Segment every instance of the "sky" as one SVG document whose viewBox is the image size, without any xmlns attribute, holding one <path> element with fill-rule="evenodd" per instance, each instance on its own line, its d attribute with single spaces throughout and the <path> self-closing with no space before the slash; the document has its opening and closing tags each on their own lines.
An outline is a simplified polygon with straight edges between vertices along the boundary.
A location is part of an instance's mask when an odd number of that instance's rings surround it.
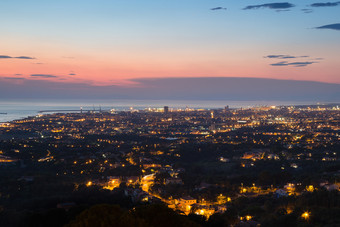
<svg viewBox="0 0 340 227">
<path fill-rule="evenodd" d="M 141 80 L 149 78 L 161 79 L 166 78 L 233 77 L 260 78 L 311 81 L 340 84 L 340 2 L 317 0 L 282 1 L 268 0 L 95 0 L 0 0 L 0 84 L 32 86 L 33 82 L 48 84 L 56 83 L 60 86 L 73 87 L 69 85 L 136 87 L 144 86 Z"/>
</svg>

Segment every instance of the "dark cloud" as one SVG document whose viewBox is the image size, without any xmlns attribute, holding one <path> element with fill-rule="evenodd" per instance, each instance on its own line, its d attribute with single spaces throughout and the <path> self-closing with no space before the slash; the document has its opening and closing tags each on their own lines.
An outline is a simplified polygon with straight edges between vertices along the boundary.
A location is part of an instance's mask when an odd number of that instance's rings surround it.
<svg viewBox="0 0 340 227">
<path fill-rule="evenodd" d="M 243 10 L 256 9 L 262 8 L 277 9 L 277 10 L 284 9 L 288 9 L 296 6 L 292 4 L 287 2 L 282 2 L 284 3 L 271 3 L 256 5 L 250 5 L 244 8 L 243 9 Z"/>
<path fill-rule="evenodd" d="M 0 59 L 6 59 L 13 58 L 13 57 L 6 55 L 0 55 Z"/>
<path fill-rule="evenodd" d="M 54 75 L 48 74 L 32 74 L 29 76 L 33 77 L 48 78 L 56 78 L 59 77 Z"/>
<path fill-rule="evenodd" d="M 335 23 L 337 24 L 331 24 L 318 27 L 315 28 L 317 29 L 329 29 L 336 30 L 340 30 L 340 23 Z"/>
<path fill-rule="evenodd" d="M 22 56 L 15 57 L 6 55 L 0 55 L 0 59 L 36 59 L 34 57 Z"/>
<path fill-rule="evenodd" d="M 20 59 L 34 59 L 36 58 L 25 56 L 18 56 L 20 57 L 15 57 L 13 58 Z"/>
<path fill-rule="evenodd" d="M 213 8 L 209 9 L 214 11 L 217 10 L 227 10 L 227 8 L 221 7 L 214 7 L 216 8 Z"/>
<path fill-rule="evenodd" d="M 300 67 L 304 67 L 308 65 L 310 65 L 318 62 L 305 61 L 307 62 L 291 62 L 283 61 L 281 62 L 271 64 L 271 66 L 291 66 Z"/>
<path fill-rule="evenodd" d="M 77 75 L 75 73 L 71 73 L 68 75 L 72 76 Z"/>
<path fill-rule="evenodd" d="M 312 13 L 314 11 L 311 9 L 301 9 L 301 11 L 303 11 L 305 13 Z"/>
<path fill-rule="evenodd" d="M 311 7 L 334 7 L 340 5 L 340 1 L 336 2 L 331 2 L 319 3 L 315 3 L 311 4 Z"/>
<path fill-rule="evenodd" d="M 284 59 L 288 59 L 301 58 L 305 58 L 310 56 L 299 56 L 283 55 L 268 55 L 266 56 L 265 57 L 265 58 L 269 58 Z"/>
</svg>

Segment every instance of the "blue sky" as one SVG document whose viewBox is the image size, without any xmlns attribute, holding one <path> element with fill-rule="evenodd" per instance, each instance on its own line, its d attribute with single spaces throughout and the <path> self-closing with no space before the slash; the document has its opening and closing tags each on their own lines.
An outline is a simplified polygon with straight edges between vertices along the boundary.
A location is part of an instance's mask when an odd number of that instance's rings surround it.
<svg viewBox="0 0 340 227">
<path fill-rule="evenodd" d="M 1 0 L 0 5 L 1 29 L 0 80 L 4 83 L 12 83 L 17 84 L 24 80 L 59 82 L 64 83 L 81 83 L 97 86 L 109 85 L 128 86 L 136 86 L 137 78 L 204 77 L 245 77 L 316 81 L 340 84 L 340 31 L 338 27 L 340 23 L 340 2 L 331 2 L 330 6 L 324 5 L 329 1 L 315 0 L 285 1 L 236 0 L 232 1 L 210 0 L 63 0 L 54 1 L 40 0 Z M 30 58 L 17 58 L 23 55 Z"/>
</svg>

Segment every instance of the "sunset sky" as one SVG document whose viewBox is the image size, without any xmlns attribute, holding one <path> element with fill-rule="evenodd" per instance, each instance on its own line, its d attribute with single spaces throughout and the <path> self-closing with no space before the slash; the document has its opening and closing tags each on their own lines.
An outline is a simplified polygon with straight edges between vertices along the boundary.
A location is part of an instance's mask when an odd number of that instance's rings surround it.
<svg viewBox="0 0 340 227">
<path fill-rule="evenodd" d="M 63 83 L 80 83 L 94 86 L 101 85 L 136 86 L 140 78 L 195 77 L 250 77 L 315 81 L 340 84 L 340 2 L 333 2 L 305 0 L 283 2 L 252 0 L 94 0 L 0 0 L 0 6 L 0 44 L 0 83 L 20 84 L 23 80 L 56 81 Z"/>
</svg>

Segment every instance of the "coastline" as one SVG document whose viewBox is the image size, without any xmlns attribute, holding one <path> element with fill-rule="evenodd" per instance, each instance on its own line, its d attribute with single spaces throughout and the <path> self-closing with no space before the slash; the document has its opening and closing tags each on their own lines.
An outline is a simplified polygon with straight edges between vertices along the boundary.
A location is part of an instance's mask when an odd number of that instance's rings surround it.
<svg viewBox="0 0 340 227">
<path fill-rule="evenodd" d="M 188 108 L 186 107 L 197 109 L 201 108 L 206 109 L 214 109 L 223 108 L 228 105 L 231 108 L 247 108 L 263 106 L 285 106 L 308 105 L 317 105 L 330 104 L 326 102 L 322 103 L 307 101 L 232 101 L 228 100 L 224 101 L 216 100 L 218 101 L 196 100 L 92 100 L 88 101 L 82 100 L 32 100 L 28 101 L 18 100 L 0 101 L 0 112 L 5 114 L 0 116 L 0 123 L 7 123 L 14 120 L 18 120 L 33 116 L 39 115 L 41 111 L 48 111 L 41 114 L 51 114 L 50 110 L 63 110 L 62 113 L 66 113 L 70 111 L 80 110 L 83 109 L 83 111 L 100 110 L 107 111 L 113 109 L 124 111 L 132 108 L 138 110 L 142 110 L 148 108 L 162 108 L 167 105 L 171 108 Z"/>
</svg>

